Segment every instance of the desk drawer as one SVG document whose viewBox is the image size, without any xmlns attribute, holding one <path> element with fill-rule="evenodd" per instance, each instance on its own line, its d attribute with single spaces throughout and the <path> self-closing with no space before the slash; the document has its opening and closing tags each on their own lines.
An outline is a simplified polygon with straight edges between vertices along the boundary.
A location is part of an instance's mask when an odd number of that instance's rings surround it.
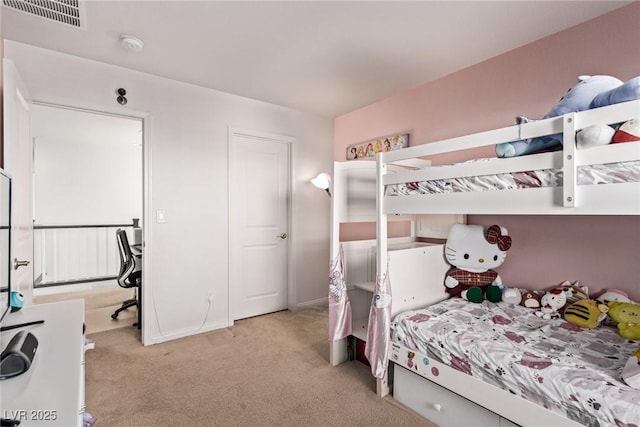
<svg viewBox="0 0 640 427">
<path fill-rule="evenodd" d="M 458 427 L 467 426 L 482 427 L 486 426 L 499 427 L 501 418 L 496 414 L 398 365 L 394 365 L 393 395 L 396 400 L 420 414 L 441 427 Z"/>
</svg>

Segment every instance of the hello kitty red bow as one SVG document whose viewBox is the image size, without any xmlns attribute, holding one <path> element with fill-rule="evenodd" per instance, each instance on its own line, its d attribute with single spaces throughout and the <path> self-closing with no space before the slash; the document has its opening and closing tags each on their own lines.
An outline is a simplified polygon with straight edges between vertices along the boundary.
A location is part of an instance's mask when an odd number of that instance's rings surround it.
<svg viewBox="0 0 640 427">
<path fill-rule="evenodd" d="M 496 225 L 492 225 L 487 229 L 486 234 L 486 239 L 489 243 L 493 244 L 497 244 L 501 251 L 507 251 L 511 246 L 512 241 L 509 235 L 502 235 L 500 226 Z"/>
</svg>

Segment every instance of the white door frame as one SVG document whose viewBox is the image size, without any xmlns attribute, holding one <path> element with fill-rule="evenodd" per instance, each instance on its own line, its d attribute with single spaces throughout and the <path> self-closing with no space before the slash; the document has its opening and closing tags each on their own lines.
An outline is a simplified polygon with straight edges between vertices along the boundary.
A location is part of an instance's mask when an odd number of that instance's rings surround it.
<svg viewBox="0 0 640 427">
<path fill-rule="evenodd" d="M 293 218 L 294 170 L 293 160 L 294 156 L 295 138 L 290 136 L 256 131 L 240 128 L 228 127 L 228 207 L 228 252 L 229 256 L 228 263 L 228 326 L 232 326 L 235 320 L 234 315 L 235 310 L 233 288 L 231 284 L 236 282 L 237 278 L 233 276 L 234 267 L 236 260 L 232 245 L 238 226 L 236 219 L 240 213 L 232 211 L 233 202 L 235 195 L 234 186 L 232 180 L 234 169 L 234 162 L 232 145 L 235 136 L 245 136 L 288 144 L 288 162 L 289 174 L 288 178 L 289 192 L 287 206 L 287 210 L 289 237 L 287 241 L 287 305 L 289 310 L 293 310 L 296 296 L 294 270 L 295 260 L 294 243 L 296 236 Z"/>
<path fill-rule="evenodd" d="M 152 115 L 146 112 L 127 109 L 126 114 L 100 110 L 92 108 L 76 107 L 74 106 L 38 101 L 33 100 L 33 104 L 76 111 L 130 119 L 142 120 L 142 133 L 141 137 L 142 145 L 142 153 L 143 163 L 142 167 L 143 193 L 142 216 L 144 226 L 142 232 L 142 240 L 144 249 L 142 253 L 142 274 L 145 282 L 141 289 L 141 298 L 143 309 L 142 315 L 141 340 L 142 344 L 146 345 L 152 341 L 148 326 L 153 317 L 150 310 L 145 310 L 144 307 L 148 307 L 152 299 L 151 270 L 152 272 L 151 241 L 151 230 L 153 224 L 150 212 L 151 176 L 151 139 L 149 138 L 152 119 Z"/>
<path fill-rule="evenodd" d="M 145 286 L 142 286 L 141 298 L 143 307 L 149 307 L 152 297 L 152 293 L 150 281 L 152 268 L 151 245 L 151 230 L 153 224 L 150 212 L 151 176 L 151 139 L 149 138 L 152 121 L 152 116 L 148 113 L 140 111 L 127 109 L 126 114 L 117 113 L 90 108 L 78 107 L 54 103 L 32 100 L 32 104 L 89 113 L 140 120 L 142 121 L 142 151 L 143 163 L 142 168 L 143 202 L 142 206 L 143 210 L 142 214 L 144 227 L 142 239 L 144 247 L 142 258 L 142 274 L 145 279 Z M 143 345 L 152 341 L 148 327 L 145 327 L 153 318 L 151 311 L 143 309 L 143 314 L 141 333 L 141 341 Z"/>
<path fill-rule="evenodd" d="M 11 256 L 9 272 L 13 290 L 23 293 L 26 304 L 31 304 L 33 295 L 33 225 L 32 221 L 33 213 L 33 141 L 31 131 L 31 107 L 32 101 L 28 88 L 22 79 L 13 61 L 6 58 L 2 59 L 3 74 L 3 131 L 3 150 L 4 170 L 10 174 L 13 180 L 11 211 L 12 218 L 10 246 L 9 252 Z M 14 260 L 25 262 L 20 270 L 13 264 Z M 25 130 L 19 122 L 19 118 L 26 118 Z M 20 163 L 28 158 L 27 171 L 20 170 L 26 166 Z M 18 202 L 18 190 L 22 191 Z M 26 137 L 20 132 L 26 131 Z M 25 116 L 20 115 L 20 111 L 24 112 Z M 26 154 L 26 158 L 19 158 Z"/>
</svg>

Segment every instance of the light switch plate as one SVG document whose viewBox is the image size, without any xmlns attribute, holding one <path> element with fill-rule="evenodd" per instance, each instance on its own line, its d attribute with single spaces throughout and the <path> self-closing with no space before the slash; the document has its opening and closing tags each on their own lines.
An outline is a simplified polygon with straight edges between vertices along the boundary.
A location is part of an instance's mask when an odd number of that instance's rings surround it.
<svg viewBox="0 0 640 427">
<path fill-rule="evenodd" d="M 159 223 L 165 223 L 166 221 L 166 219 L 165 210 L 157 210 L 156 213 L 156 222 Z"/>
</svg>

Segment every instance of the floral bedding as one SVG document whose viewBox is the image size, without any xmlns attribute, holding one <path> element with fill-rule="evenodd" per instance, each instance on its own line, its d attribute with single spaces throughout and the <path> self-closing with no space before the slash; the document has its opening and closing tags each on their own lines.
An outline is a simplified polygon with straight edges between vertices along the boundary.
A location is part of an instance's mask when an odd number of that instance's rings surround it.
<svg viewBox="0 0 640 427">
<path fill-rule="evenodd" d="M 397 315 L 392 322 L 392 341 L 424 354 L 453 368 L 480 379 L 588 426 L 640 426 L 640 390 L 633 389 L 623 383 L 620 377 L 621 371 L 631 354 L 640 347 L 640 342 L 625 340 L 618 333 L 616 328 L 604 326 L 594 330 L 584 330 L 561 319 L 545 320 L 534 315 L 533 310 L 517 305 L 484 301 L 480 305 L 458 298 L 451 298 L 435 305 Z"/>
<path fill-rule="evenodd" d="M 558 169 L 546 169 L 540 170 L 467 177 L 443 179 L 387 185 L 385 191 L 387 196 L 480 191 L 545 187 L 555 187 L 562 186 L 562 171 Z M 583 166 L 577 168 L 577 185 L 600 184 L 609 184 L 629 182 L 640 182 L 640 161 L 633 161 Z M 498 161 L 502 159 L 490 158 L 476 159 L 468 162 L 484 162 Z"/>
</svg>

